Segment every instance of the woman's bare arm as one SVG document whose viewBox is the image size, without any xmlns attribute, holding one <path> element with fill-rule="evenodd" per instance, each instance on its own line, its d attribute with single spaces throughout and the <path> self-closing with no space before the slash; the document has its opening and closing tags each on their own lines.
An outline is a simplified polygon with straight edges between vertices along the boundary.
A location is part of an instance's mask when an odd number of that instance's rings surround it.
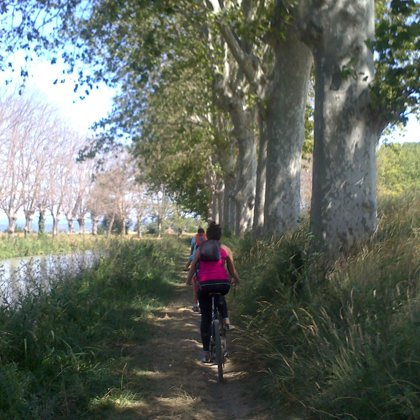
<svg viewBox="0 0 420 420">
<path fill-rule="evenodd" d="M 223 247 L 226 251 L 228 255 L 226 261 L 228 270 L 233 279 L 231 284 L 237 284 L 241 281 L 240 280 L 238 273 L 235 266 L 232 252 L 228 246 L 223 245 Z"/>
<path fill-rule="evenodd" d="M 194 275 L 196 270 L 196 266 L 199 259 L 199 251 L 198 249 L 190 266 L 186 281 L 186 284 L 190 285 L 192 283 L 192 279 Z"/>
</svg>

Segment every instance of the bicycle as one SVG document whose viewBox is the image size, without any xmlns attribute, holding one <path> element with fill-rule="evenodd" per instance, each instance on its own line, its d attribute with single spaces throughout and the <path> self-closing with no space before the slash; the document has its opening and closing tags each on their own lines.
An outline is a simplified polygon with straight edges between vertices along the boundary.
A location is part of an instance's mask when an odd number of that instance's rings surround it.
<svg viewBox="0 0 420 420">
<path fill-rule="evenodd" d="M 210 349 L 210 358 L 212 362 L 216 362 L 218 369 L 218 382 L 223 382 L 223 371 L 224 365 L 227 355 L 226 329 L 225 329 L 222 318 L 218 310 L 215 300 L 215 296 L 223 296 L 219 293 L 210 293 L 212 300 L 212 317 L 211 326 Z"/>
</svg>

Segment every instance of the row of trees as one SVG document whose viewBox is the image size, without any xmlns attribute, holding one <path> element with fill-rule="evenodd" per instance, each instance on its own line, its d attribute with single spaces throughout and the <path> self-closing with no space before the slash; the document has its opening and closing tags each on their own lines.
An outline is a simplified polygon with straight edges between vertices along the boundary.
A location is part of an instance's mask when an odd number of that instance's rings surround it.
<svg viewBox="0 0 420 420">
<path fill-rule="evenodd" d="M 98 168 L 94 160 L 77 161 L 78 152 L 87 145 L 87 139 L 65 125 L 52 107 L 33 97 L 13 95 L 5 95 L 0 102 L 0 143 L 1 147 L 0 162 L 0 208 L 8 218 L 8 231 L 12 236 L 15 231 L 18 212 L 23 211 L 26 220 L 24 229 L 25 233 L 32 233 L 35 213 L 39 215 L 38 226 L 39 231 L 43 232 L 46 215 L 50 214 L 53 220 L 52 233 L 57 236 L 60 217 L 65 217 L 70 234 L 74 229 L 74 222 L 78 222 L 80 232 L 84 232 L 86 218 L 88 214 L 92 222 L 92 233 L 96 235 L 99 221 L 106 217 L 109 234 L 116 220 L 120 223 L 121 232 L 125 232 L 125 223 L 131 217 L 136 217 L 139 234 L 144 217 L 156 217 L 159 229 L 169 210 L 173 211 L 169 199 L 163 194 L 148 194 L 143 184 L 136 182 L 136 167 L 128 153 L 119 154 L 118 159 L 108 159 L 104 167 Z"/>
<path fill-rule="evenodd" d="M 8 33 L 25 38 L 25 46 L 55 48 L 70 40 L 76 51 L 74 55 L 64 54 L 72 71 L 78 58 L 94 68 L 91 74 L 80 73 L 80 82 L 88 87 L 101 79 L 120 86 L 113 113 L 102 125 L 110 130 L 96 145 L 102 145 L 122 131 L 135 141 L 134 154 L 150 181 L 158 190 L 165 186 L 175 199 L 188 209 L 217 219 L 240 234 L 251 230 L 256 234 L 282 234 L 298 227 L 301 208 L 300 186 L 301 160 L 308 131 L 305 120 L 314 104 L 313 165 L 311 227 L 320 247 L 332 255 L 345 250 L 374 232 L 376 227 L 376 178 L 375 149 L 382 131 L 389 122 L 405 121 L 407 110 L 416 111 L 419 90 L 418 22 L 419 5 L 413 0 L 376 1 L 372 0 L 293 0 L 228 1 L 162 0 L 153 2 L 94 0 L 88 6 L 82 1 L 54 0 L 45 5 L 45 1 L 8 2 L 21 18 Z M 47 23 L 48 30 L 43 37 L 39 29 Z M 308 96 L 312 79 L 314 83 L 313 95 Z M 375 78 L 374 49 L 378 58 Z M 43 13 L 36 15 L 33 8 L 42 9 Z M 375 22 L 374 5 L 379 13 Z"/>
</svg>

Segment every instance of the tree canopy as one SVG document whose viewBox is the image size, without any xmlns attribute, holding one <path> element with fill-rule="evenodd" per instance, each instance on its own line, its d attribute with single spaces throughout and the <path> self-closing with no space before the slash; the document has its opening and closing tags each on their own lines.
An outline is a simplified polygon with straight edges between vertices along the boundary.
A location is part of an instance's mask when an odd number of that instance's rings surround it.
<svg viewBox="0 0 420 420">
<path fill-rule="evenodd" d="M 344 232 L 332 231 L 338 242 L 353 242 L 348 238 L 361 235 L 365 225 L 368 235 L 374 231 L 375 220 L 367 224 L 354 218 L 357 212 L 375 214 L 375 200 L 371 195 L 375 177 L 370 172 L 375 144 L 387 124 L 406 123 L 408 113 L 418 113 L 419 79 L 419 3 L 413 0 L 376 1 L 377 11 L 375 40 L 370 16 L 374 0 L 346 11 L 345 6 L 331 1 L 323 8 L 317 2 L 251 1 L 232 1 L 158 0 L 153 2 L 133 0 L 45 0 L 17 1 L 4 1 L 1 10 L 3 50 L 0 62 L 2 68 L 9 66 L 7 56 L 20 49 L 27 52 L 27 66 L 21 69 L 22 76 L 29 74 L 31 54 L 47 55 L 54 64 L 59 58 L 69 65 L 65 72 L 77 72 L 79 80 L 75 88 L 84 97 L 100 80 L 119 88 L 112 113 L 97 125 L 105 129 L 86 156 L 117 142 L 118 137 L 125 136 L 133 140 L 132 151 L 149 185 L 156 190 L 163 189 L 186 209 L 204 216 L 211 214 L 236 227 L 238 234 L 260 226 L 265 216 L 266 232 L 280 234 L 296 227 L 299 220 L 300 160 L 302 153 L 312 153 L 311 141 L 304 146 L 304 140 L 311 132 L 313 99 L 306 105 L 312 56 L 315 62 L 314 154 L 316 162 L 313 179 L 317 211 L 311 215 L 314 227 L 332 208 L 339 213 L 341 206 L 347 206 L 349 218 L 342 226 Z M 334 116 L 327 109 L 334 95 L 347 99 L 342 109 L 335 107 Z M 329 38 L 331 27 L 340 26 L 349 37 Z M 366 196 L 352 194 L 361 173 Z M 340 174 L 338 156 L 345 156 L 348 172 Z M 371 57 L 376 61 L 376 78 L 371 80 Z M 347 200 L 350 195 L 366 201 L 351 209 L 357 200 Z M 334 185 L 349 185 L 342 195 Z M 327 161 L 330 166 L 323 176 L 319 174 Z M 369 116 L 371 124 L 360 125 Z M 330 197 L 322 192 L 336 190 Z M 337 131 L 334 138 L 328 130 Z M 352 37 L 354 44 L 345 44 Z"/>
</svg>

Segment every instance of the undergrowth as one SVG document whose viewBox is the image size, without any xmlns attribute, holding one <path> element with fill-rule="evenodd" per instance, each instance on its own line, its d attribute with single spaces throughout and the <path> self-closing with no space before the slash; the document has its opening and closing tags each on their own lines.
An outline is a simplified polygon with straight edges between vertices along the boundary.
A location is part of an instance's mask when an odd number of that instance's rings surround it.
<svg viewBox="0 0 420 420">
<path fill-rule="evenodd" d="M 420 208 L 419 198 L 401 197 L 397 201 L 382 202 L 378 234 L 361 249 L 344 259 L 340 259 L 328 273 L 323 273 L 319 266 L 319 255 L 312 254 L 308 248 L 310 237 L 307 230 L 303 229 L 279 240 L 268 242 L 243 242 L 237 262 L 242 282 L 230 304 L 236 318 L 241 320 L 243 333 L 238 340 L 242 349 L 239 359 L 254 371 L 264 372 L 262 394 L 274 404 L 302 406 L 308 418 L 407 419 L 420 419 L 420 248 L 419 244 Z"/>
<path fill-rule="evenodd" d="M 172 240 L 158 241 L 115 241 L 108 256 L 101 258 L 97 266 L 76 278 L 51 278 L 46 288 L 28 279 L 28 289 L 31 293 L 22 292 L 13 302 L 0 308 L 0 418 L 24 419 L 29 418 L 101 418 L 101 410 L 114 407 L 127 397 L 124 373 L 129 354 L 125 349 L 128 342 L 141 343 L 152 333 L 147 316 L 153 308 L 168 302 L 174 290 L 174 272 L 179 244 Z"/>
</svg>

